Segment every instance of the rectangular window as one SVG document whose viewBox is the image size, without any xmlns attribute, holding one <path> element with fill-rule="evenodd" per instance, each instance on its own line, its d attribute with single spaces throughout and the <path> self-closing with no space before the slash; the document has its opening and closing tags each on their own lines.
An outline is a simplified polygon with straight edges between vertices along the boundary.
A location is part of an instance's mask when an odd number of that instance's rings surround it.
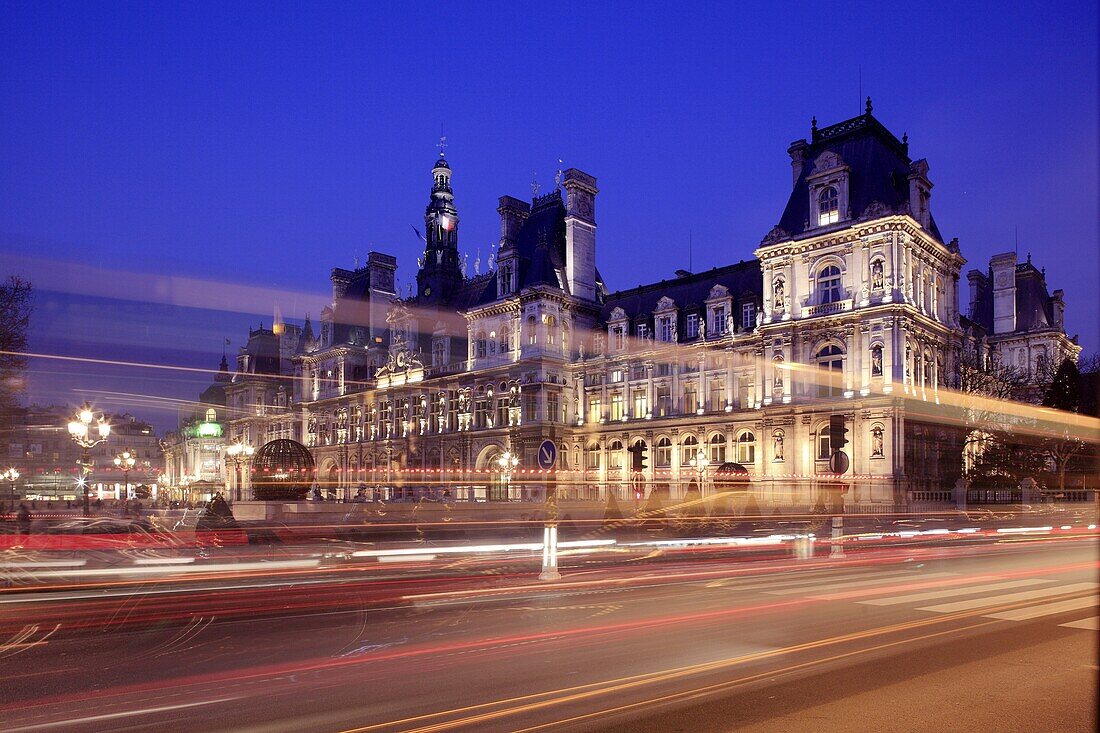
<svg viewBox="0 0 1100 733">
<path fill-rule="evenodd" d="M 818 449 L 817 460 L 829 460 L 831 456 L 830 437 L 828 432 L 826 429 L 822 429 L 818 435 Z"/>
<path fill-rule="evenodd" d="M 671 443 L 666 442 L 665 444 L 658 443 L 655 450 L 655 466 L 658 468 L 669 468 L 671 465 Z"/>
<path fill-rule="evenodd" d="M 754 383 L 752 377 L 742 377 L 739 381 L 739 405 L 741 409 L 751 409 L 753 406 L 753 401 Z"/>
<path fill-rule="evenodd" d="M 672 365 L 667 362 L 663 362 L 656 365 L 656 372 L 657 376 L 667 376 L 671 375 L 672 371 Z"/>
<path fill-rule="evenodd" d="M 683 392 L 684 414 L 694 414 L 698 408 L 698 402 L 697 387 L 696 382 L 692 381 L 685 384 Z"/>
<path fill-rule="evenodd" d="M 611 374 L 610 383 L 617 383 L 622 382 L 624 377 L 624 373 L 622 369 L 617 369 L 612 370 Z"/>
<path fill-rule="evenodd" d="M 712 326 L 711 331 L 716 334 L 722 334 L 726 332 L 726 319 L 725 308 L 722 306 L 718 306 L 713 309 L 712 314 Z"/>
<path fill-rule="evenodd" d="M 648 325 L 644 323 L 637 325 L 637 335 L 640 340 L 644 340 L 648 338 Z"/>
<path fill-rule="evenodd" d="M 623 327 L 619 326 L 612 329 L 613 348 L 617 351 L 622 351 L 625 347 L 624 331 Z"/>
<path fill-rule="evenodd" d="M 609 456 L 608 467 L 612 470 L 620 470 L 623 466 L 623 451 L 619 450 L 609 449 Z"/>
<path fill-rule="evenodd" d="M 601 399 L 598 397 L 590 397 L 588 403 L 588 421 L 592 423 L 597 423 L 603 418 Z"/>
<path fill-rule="evenodd" d="M 742 328 L 745 330 L 752 330 L 755 326 L 755 303 L 743 303 L 742 310 Z"/>
<path fill-rule="evenodd" d="M 526 422 L 532 422 L 536 420 L 536 399 L 535 395 L 523 395 L 523 420 Z"/>
<path fill-rule="evenodd" d="M 644 418 L 648 412 L 648 400 L 646 390 L 642 389 L 633 391 L 633 411 L 632 416 L 635 418 Z"/>
<path fill-rule="evenodd" d="M 673 342 L 673 318 L 670 316 L 664 316 L 659 319 L 659 337 L 662 342 Z"/>
<path fill-rule="evenodd" d="M 636 365 L 631 368 L 631 380 L 640 380 L 646 378 L 646 367 L 643 365 Z"/>
<path fill-rule="evenodd" d="M 709 409 L 713 411 L 719 410 L 723 408 L 725 404 L 725 384 L 724 379 L 718 378 L 713 378 L 709 380 Z"/>
<path fill-rule="evenodd" d="M 611 405 L 610 420 L 621 420 L 623 416 L 623 396 L 621 392 L 616 392 L 611 395 Z"/>
<path fill-rule="evenodd" d="M 597 470 L 600 466 L 600 451 L 597 445 L 592 445 L 586 452 L 586 468 L 592 470 Z"/>
<path fill-rule="evenodd" d="M 699 333 L 699 318 L 698 314 L 688 314 L 686 317 L 686 338 L 691 339 L 697 338 Z"/>
<path fill-rule="evenodd" d="M 671 389 L 667 384 L 656 387 L 656 416 L 661 417 L 672 415 Z"/>
<path fill-rule="evenodd" d="M 549 422 L 564 422 L 561 412 L 561 404 L 560 395 L 556 392 L 549 392 L 547 395 L 547 417 Z"/>
</svg>

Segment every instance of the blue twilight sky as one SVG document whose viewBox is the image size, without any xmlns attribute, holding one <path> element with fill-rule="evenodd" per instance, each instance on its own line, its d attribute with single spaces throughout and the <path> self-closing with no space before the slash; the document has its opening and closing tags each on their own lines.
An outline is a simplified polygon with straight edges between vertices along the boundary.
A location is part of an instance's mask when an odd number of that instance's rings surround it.
<svg viewBox="0 0 1100 733">
<path fill-rule="evenodd" d="M 1046 268 L 1049 285 L 1066 291 L 1068 326 L 1091 352 L 1097 348 L 1098 200 L 1097 7 L 1095 1 L 1062 3 L 561 3 L 0 3 L 0 271 L 27 274 L 39 290 L 31 347 L 38 352 L 206 368 L 216 366 L 226 336 L 239 347 L 249 324 L 269 323 L 276 304 L 289 319 L 320 310 L 327 299 L 328 272 L 376 249 L 399 256 L 401 283 L 412 282 L 419 245 L 409 225 L 421 227 L 441 123 L 449 145 L 463 249 L 484 261 L 499 232 L 496 199 L 503 194 L 529 197 L 533 171 L 547 191 L 559 158 L 598 177 L 598 264 L 612 290 L 660 279 L 687 265 L 690 232 L 695 270 L 748 258 L 784 208 L 791 183 L 787 144 L 808 134 L 812 114 L 824 126 L 862 112 L 861 94 L 873 96 L 876 116 L 899 136 L 908 131 L 912 156 L 930 160 L 935 216 L 946 238 L 958 236 L 970 269 L 1015 246 Z M 148 396 L 193 397 L 206 375 L 34 361 L 30 398 L 71 403 L 84 395 L 170 426 L 175 409 Z"/>
</svg>

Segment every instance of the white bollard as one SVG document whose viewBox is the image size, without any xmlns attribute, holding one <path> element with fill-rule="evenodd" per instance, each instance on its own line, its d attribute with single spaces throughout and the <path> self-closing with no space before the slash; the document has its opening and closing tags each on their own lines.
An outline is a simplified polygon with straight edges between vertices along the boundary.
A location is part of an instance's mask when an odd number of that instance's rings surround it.
<svg viewBox="0 0 1100 733">
<path fill-rule="evenodd" d="M 558 571 L 557 554 L 557 528 L 555 524 L 547 524 L 544 529 L 542 564 L 542 571 L 539 577 L 540 580 L 548 581 L 559 580 L 561 577 Z"/>
<path fill-rule="evenodd" d="M 842 546 L 843 524 L 843 518 L 835 515 L 832 519 L 832 531 L 831 535 L 832 543 L 830 553 L 830 558 L 834 558 L 841 559 L 845 557 Z"/>
</svg>

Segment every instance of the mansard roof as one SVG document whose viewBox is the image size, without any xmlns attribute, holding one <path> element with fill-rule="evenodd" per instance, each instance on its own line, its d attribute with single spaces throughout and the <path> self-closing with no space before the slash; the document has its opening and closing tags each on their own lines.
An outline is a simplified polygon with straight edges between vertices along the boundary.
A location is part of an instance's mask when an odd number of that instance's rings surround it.
<svg viewBox="0 0 1100 733">
<path fill-rule="evenodd" d="M 564 273 L 566 258 L 566 245 L 565 208 L 560 189 L 556 189 L 550 193 L 535 199 L 530 214 L 518 232 L 515 244 L 519 260 L 519 267 L 517 284 L 519 289 L 542 284 L 564 288 L 564 275 L 559 281 L 558 272 Z"/>
<path fill-rule="evenodd" d="M 1048 290 L 1044 273 L 1033 265 L 1029 256 L 1027 261 L 1015 265 L 1015 297 L 1016 333 L 1050 329 L 1055 327 L 1054 302 Z M 977 302 L 971 304 L 972 311 L 969 320 L 977 324 L 988 334 L 994 333 L 994 318 L 992 278 L 992 267 L 987 273 L 971 272 L 984 278 L 986 286 L 979 289 Z"/>
<path fill-rule="evenodd" d="M 717 286 L 725 287 L 734 301 L 751 300 L 759 304 L 762 297 L 763 287 L 762 273 L 759 260 L 754 259 L 698 273 L 686 275 L 609 294 L 600 314 L 605 323 L 614 308 L 621 308 L 629 318 L 648 317 L 656 310 L 662 298 L 667 296 L 674 302 L 681 315 L 689 311 L 698 313 L 702 310 L 713 289 Z"/>
<path fill-rule="evenodd" d="M 914 164 L 908 153 L 908 142 L 899 140 L 871 114 L 869 100 L 868 111 L 863 115 L 820 129 L 814 125 L 810 141 L 796 141 L 791 147 L 792 153 L 802 146 L 801 169 L 778 225 L 785 233 L 796 237 L 808 232 L 812 221 L 807 178 L 815 173 L 815 162 L 822 153 L 830 152 L 839 156 L 842 164 L 849 167 L 848 199 L 851 221 L 891 214 L 909 214 L 909 175 Z M 930 232 L 939 242 L 943 240 L 934 219 L 930 217 Z"/>
</svg>

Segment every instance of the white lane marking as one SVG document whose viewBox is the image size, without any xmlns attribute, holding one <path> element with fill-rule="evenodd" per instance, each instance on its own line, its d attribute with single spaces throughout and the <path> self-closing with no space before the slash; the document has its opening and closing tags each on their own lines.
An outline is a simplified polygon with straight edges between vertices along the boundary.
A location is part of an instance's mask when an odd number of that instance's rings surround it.
<svg viewBox="0 0 1100 733">
<path fill-rule="evenodd" d="M 1089 630 L 1100 630 L 1100 616 L 1093 616 L 1093 617 L 1083 619 L 1076 621 L 1059 624 L 1059 626 L 1064 627 Z"/>
<path fill-rule="evenodd" d="M 957 573 L 942 572 L 938 573 L 919 573 L 908 571 L 894 577 L 883 576 L 876 579 L 852 582 L 833 582 L 798 588 L 766 592 L 772 595 L 791 595 L 801 593 L 809 595 L 816 595 L 818 591 L 834 593 L 853 588 L 894 583 L 903 579 L 910 579 L 915 582 L 942 577 L 958 577 Z"/>
<path fill-rule="evenodd" d="M 1023 579 L 973 586 L 962 586 L 941 590 L 923 592 L 883 598 L 859 601 L 859 603 L 869 605 L 884 606 L 938 599 L 954 596 L 969 595 L 1026 586 L 1047 584 L 1055 581 L 1047 579 Z"/>
<path fill-rule="evenodd" d="M 1100 584 L 1093 582 L 1086 582 L 1059 586 L 1015 593 L 997 595 L 976 599 L 934 605 L 920 608 L 920 610 L 944 613 L 969 610 L 1008 603 L 1031 600 L 1051 596 L 1096 589 Z"/>
<path fill-rule="evenodd" d="M 1094 595 L 1086 597 L 1073 599 L 1057 602 L 1046 603 L 1041 605 L 990 614 L 984 617 L 1016 621 L 1027 620 L 1069 611 L 1073 611 L 1095 607 L 1099 599 Z"/>
<path fill-rule="evenodd" d="M 519 551 L 541 552 L 543 547 L 542 543 L 516 543 L 510 544 L 443 546 L 426 546 L 407 548 L 397 548 L 381 550 L 359 550 L 350 554 L 354 557 L 379 557 L 410 555 L 421 555 L 426 553 L 443 554 L 476 554 Z M 605 540 L 582 540 L 558 542 L 558 548 L 586 548 L 605 547 L 617 544 L 615 539 L 611 539 Z"/>
<path fill-rule="evenodd" d="M 201 565 L 170 565 L 109 568 L 87 568 L 68 571 L 48 571 L 34 574 L 36 578 L 50 578 L 61 577 L 68 578 L 114 576 L 145 576 L 163 574 L 194 574 L 212 572 L 258 570 L 273 570 L 318 567 L 320 560 L 286 561 L 234 563 L 217 563 Z"/>
<path fill-rule="evenodd" d="M 69 567 L 73 568 L 85 566 L 86 560 L 55 560 L 51 561 L 0 562 L 0 569 L 20 569 L 43 568 L 64 568 Z"/>
<path fill-rule="evenodd" d="M 148 708 L 64 720 L 6 729 L 7 733 L 19 733 L 23 731 L 35 731 L 59 727 L 81 725 L 101 721 L 159 713 L 232 701 L 240 698 L 236 697 L 226 697 L 211 700 Z"/>
<path fill-rule="evenodd" d="M 165 558 L 155 557 L 149 558 L 138 558 L 134 560 L 134 565 L 165 565 L 188 564 L 194 563 L 195 557 L 169 557 Z"/>
</svg>

